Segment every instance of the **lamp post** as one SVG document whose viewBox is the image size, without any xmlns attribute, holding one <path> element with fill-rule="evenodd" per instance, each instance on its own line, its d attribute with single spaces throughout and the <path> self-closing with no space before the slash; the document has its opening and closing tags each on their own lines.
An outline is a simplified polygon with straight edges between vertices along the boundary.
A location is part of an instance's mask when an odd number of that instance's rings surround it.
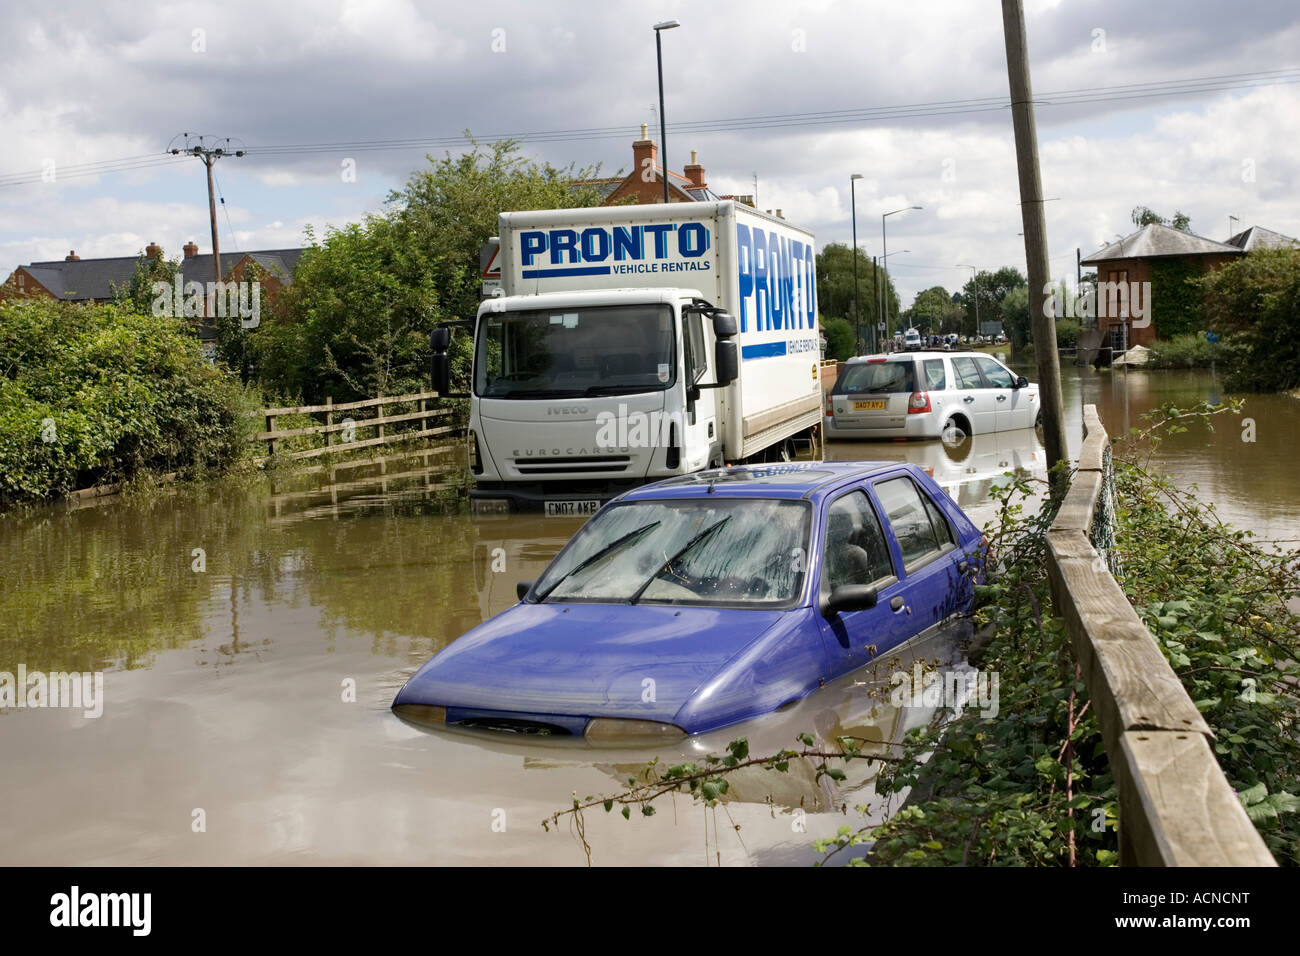
<svg viewBox="0 0 1300 956">
<path fill-rule="evenodd" d="M 889 216 L 910 210 L 919 210 L 923 208 L 918 205 L 906 207 L 882 214 L 882 262 L 888 255 L 886 233 L 886 220 Z M 882 290 L 882 301 L 886 336 L 889 332 L 888 299 L 887 290 Z"/>
<path fill-rule="evenodd" d="M 976 335 L 980 334 L 979 333 L 978 304 L 978 284 L 977 271 L 975 265 L 965 264 L 956 264 L 956 267 L 972 269 L 972 281 L 974 293 L 976 330 Z"/>
<path fill-rule="evenodd" d="M 878 257 L 882 274 L 887 278 L 888 274 L 886 266 L 886 259 L 891 256 L 902 253 L 905 254 L 910 252 L 910 250 L 897 250 L 893 253 L 888 253 Z M 884 293 L 887 297 L 887 285 Z"/>
<path fill-rule="evenodd" d="M 666 146 L 666 123 L 664 113 L 664 95 L 662 61 L 661 31 L 678 27 L 680 23 L 676 20 L 666 20 L 654 25 L 656 40 L 656 47 L 658 74 L 658 81 L 661 129 L 661 161 L 663 172 L 663 201 L 666 205 L 669 201 L 668 164 Z"/>
<path fill-rule="evenodd" d="M 850 176 L 851 191 L 852 226 L 853 244 L 852 256 L 853 260 L 854 285 L 853 294 L 853 308 L 855 328 L 855 353 L 860 353 L 862 349 L 862 343 L 859 298 L 858 267 L 857 254 L 858 249 L 856 235 L 856 207 L 855 186 L 857 180 L 863 178 L 861 174 L 854 174 Z"/>
</svg>

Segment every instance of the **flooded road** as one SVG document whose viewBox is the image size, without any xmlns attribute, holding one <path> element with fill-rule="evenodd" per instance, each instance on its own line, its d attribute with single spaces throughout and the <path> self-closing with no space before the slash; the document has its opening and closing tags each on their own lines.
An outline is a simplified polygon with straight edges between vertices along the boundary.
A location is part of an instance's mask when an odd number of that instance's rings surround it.
<svg viewBox="0 0 1300 956">
<path fill-rule="evenodd" d="M 882 662 L 878 672 L 831 685 L 784 712 L 690 741 L 675 752 L 595 750 L 577 743 L 421 732 L 387 710 L 399 686 L 426 658 L 479 622 L 514 603 L 516 581 L 535 577 L 582 520 L 468 516 L 452 450 L 273 482 L 263 478 L 71 510 L 47 510 L 0 520 L 0 671 L 105 671 L 103 716 L 92 718 L 75 709 L 10 709 L 0 713 L 0 848 L 3 864 L 397 864 L 586 863 L 586 855 L 565 824 L 547 834 L 538 823 L 578 797 L 616 792 L 653 753 L 690 760 L 745 734 L 754 754 L 792 745 L 800 731 L 891 741 L 930 717 L 929 711 L 888 706 L 889 674 L 920 658 L 947 658 L 956 634 Z M 733 778 L 729 802 L 707 813 L 682 796 L 647 819 L 588 812 L 585 833 L 596 864 L 809 863 L 813 841 L 859 821 L 853 805 L 866 802 L 879 814 L 867 767 L 837 786 L 793 765 L 790 773 Z M 1207 493 L 1224 517 L 1269 537 L 1300 538 L 1293 450 L 1300 439 L 1300 400 L 1255 395 L 1244 413 L 1256 419 L 1258 442 L 1242 443 L 1239 422 L 1224 419 L 1215 435 L 1196 429 L 1167 443 L 1158 461 Z M 992 517 L 988 490 L 1009 467 L 1043 475 L 1044 451 L 1034 431 L 977 436 L 959 446 L 833 443 L 828 458 L 909 459 L 929 468 L 979 524 Z M 1216 387 L 1208 373 L 1103 373 L 1065 368 L 1071 451 L 1078 449 L 1082 402 L 1096 402 L 1113 434 L 1162 401 L 1195 402 Z"/>
</svg>

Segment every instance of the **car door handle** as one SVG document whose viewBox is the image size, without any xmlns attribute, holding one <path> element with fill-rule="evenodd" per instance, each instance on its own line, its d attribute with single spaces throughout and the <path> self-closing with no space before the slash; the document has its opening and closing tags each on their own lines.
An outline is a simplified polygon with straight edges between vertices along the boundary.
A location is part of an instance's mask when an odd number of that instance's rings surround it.
<svg viewBox="0 0 1300 956">
<path fill-rule="evenodd" d="M 969 395 L 963 398 L 963 403 L 971 403 L 975 400 L 973 396 Z"/>
<path fill-rule="evenodd" d="M 905 609 L 905 599 L 900 595 L 898 595 L 890 599 L 890 608 L 896 613 Z"/>
<path fill-rule="evenodd" d="M 1002 402 L 1006 401 L 1006 396 L 1004 395 L 998 395 L 996 399 L 998 402 Z"/>
</svg>

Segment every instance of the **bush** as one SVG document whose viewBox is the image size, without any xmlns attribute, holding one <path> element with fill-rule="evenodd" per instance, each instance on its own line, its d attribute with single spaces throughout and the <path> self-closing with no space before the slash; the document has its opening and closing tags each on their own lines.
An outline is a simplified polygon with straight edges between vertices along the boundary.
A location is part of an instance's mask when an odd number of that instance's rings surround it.
<svg viewBox="0 0 1300 956">
<path fill-rule="evenodd" d="M 1300 387 L 1300 249 L 1282 248 L 1256 250 L 1197 280 L 1205 295 L 1205 310 L 1207 326 L 1223 334 L 1231 334 L 1233 341 L 1225 353 L 1228 373 L 1225 385 L 1232 391 L 1280 391 Z"/>
<path fill-rule="evenodd" d="M 225 466 L 235 459 L 242 435 L 239 383 L 202 359 L 198 341 L 180 319 L 141 315 L 114 305 L 78 305 L 40 300 L 0 304 L 0 507 L 23 499 L 37 499 L 112 480 L 127 479 L 145 470 L 182 471 Z"/>
<path fill-rule="evenodd" d="M 821 318 L 821 325 L 826 337 L 826 358 L 841 361 L 847 360 L 855 354 L 856 342 L 855 332 L 850 322 L 846 319 L 835 317 Z"/>
<path fill-rule="evenodd" d="M 1157 368 L 1189 368 L 1208 367 L 1215 359 L 1224 356 L 1223 346 L 1209 343 L 1202 333 L 1188 333 L 1178 335 L 1167 341 L 1157 341 L 1152 347 L 1148 365 Z"/>
</svg>

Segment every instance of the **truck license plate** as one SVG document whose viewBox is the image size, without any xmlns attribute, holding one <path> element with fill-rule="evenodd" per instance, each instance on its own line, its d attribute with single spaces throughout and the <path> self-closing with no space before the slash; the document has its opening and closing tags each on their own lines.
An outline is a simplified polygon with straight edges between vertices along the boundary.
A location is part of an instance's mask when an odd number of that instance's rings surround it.
<svg viewBox="0 0 1300 956">
<path fill-rule="evenodd" d="M 876 410 L 882 410 L 886 408 L 886 401 L 882 399 L 880 400 L 854 401 L 853 406 L 855 411 Z"/>
<path fill-rule="evenodd" d="M 595 499 L 587 500 L 547 500 L 544 505 L 546 517 L 588 516 L 594 514 L 600 508 L 600 501 Z"/>
</svg>

